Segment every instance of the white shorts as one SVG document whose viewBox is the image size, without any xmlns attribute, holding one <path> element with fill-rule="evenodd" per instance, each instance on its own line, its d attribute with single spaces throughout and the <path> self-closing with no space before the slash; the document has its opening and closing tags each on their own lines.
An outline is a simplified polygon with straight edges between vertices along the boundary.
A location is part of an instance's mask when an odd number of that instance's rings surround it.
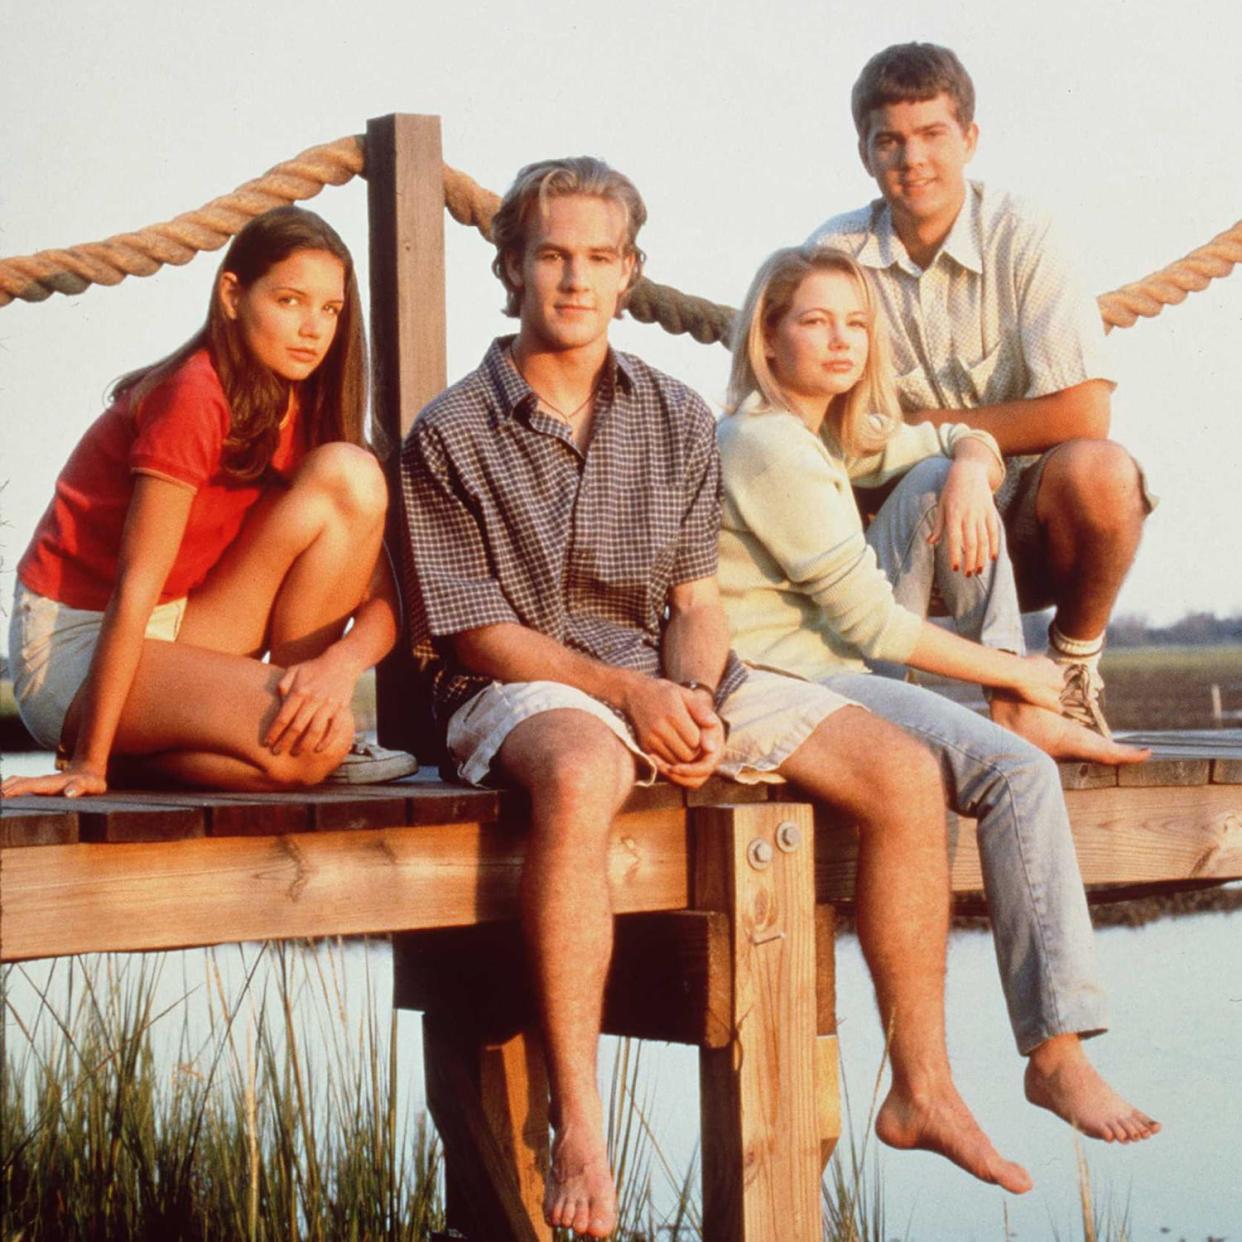
<svg viewBox="0 0 1242 1242">
<path fill-rule="evenodd" d="M 769 670 L 750 668 L 745 682 L 721 705 L 720 714 L 727 727 L 725 753 L 717 772 L 742 783 L 784 783 L 777 770 L 827 716 L 842 707 L 859 705 L 825 686 Z M 461 780 L 473 785 L 484 784 L 494 758 L 511 731 L 521 722 L 543 712 L 568 708 L 584 712 L 603 722 L 635 757 L 638 784 L 652 784 L 658 773 L 650 756 L 641 749 L 625 717 L 602 702 L 567 684 L 550 681 L 492 683 L 459 708 L 449 720 L 446 745 Z"/>
<path fill-rule="evenodd" d="M 54 751 L 59 745 L 64 719 L 73 700 L 89 672 L 104 613 L 98 611 L 76 609 L 30 590 L 18 581 L 9 631 L 9 668 L 19 714 L 28 731 L 43 746 Z M 187 605 L 184 597 L 155 607 L 144 634 L 147 638 L 175 642 Z"/>
</svg>

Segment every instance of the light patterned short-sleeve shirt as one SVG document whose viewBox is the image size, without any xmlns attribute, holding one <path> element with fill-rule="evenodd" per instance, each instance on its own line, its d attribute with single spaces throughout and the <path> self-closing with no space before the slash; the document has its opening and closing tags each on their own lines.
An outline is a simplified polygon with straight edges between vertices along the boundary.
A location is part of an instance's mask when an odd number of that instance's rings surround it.
<svg viewBox="0 0 1242 1242">
<path fill-rule="evenodd" d="M 1067 260 L 1047 217 L 1010 194 L 989 191 L 981 182 L 968 182 L 965 203 L 943 245 L 925 270 L 910 258 L 893 226 L 890 208 L 882 198 L 859 210 L 831 218 L 812 233 L 810 243 L 839 248 L 854 256 L 872 277 L 892 343 L 898 393 L 903 410 L 964 409 L 1047 395 L 1093 379 L 1114 380 L 1099 310 Z"/>
</svg>

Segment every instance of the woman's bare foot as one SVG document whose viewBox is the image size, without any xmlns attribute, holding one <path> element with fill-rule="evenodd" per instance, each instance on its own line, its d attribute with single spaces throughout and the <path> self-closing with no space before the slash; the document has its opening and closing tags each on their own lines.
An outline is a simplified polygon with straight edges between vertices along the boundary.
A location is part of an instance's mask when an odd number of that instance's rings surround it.
<svg viewBox="0 0 1242 1242">
<path fill-rule="evenodd" d="M 1026 1193 L 1033 1187 L 1032 1179 L 1021 1165 L 1005 1160 L 996 1150 L 954 1088 L 950 1088 L 937 1098 L 919 1099 L 891 1090 L 876 1119 L 876 1134 L 886 1144 L 899 1149 L 921 1149 L 940 1154 L 981 1180 L 998 1185 L 1014 1194 Z"/>
<path fill-rule="evenodd" d="M 1126 1102 L 1104 1080 L 1088 1060 L 1077 1035 L 1054 1036 L 1031 1053 L 1025 1073 L 1025 1093 L 1029 1101 L 1054 1113 L 1086 1135 L 1107 1141 L 1130 1142 L 1149 1138 L 1160 1131 L 1160 1124 Z"/>
<path fill-rule="evenodd" d="M 1055 759 L 1088 761 L 1112 765 L 1140 764 L 1150 757 L 1150 749 L 1128 746 L 1103 737 L 1082 725 L 1047 709 L 1007 696 L 998 690 L 991 697 L 990 714 L 993 721 L 1031 742 Z"/>
<path fill-rule="evenodd" d="M 594 1238 L 605 1238 L 612 1234 L 617 1225 L 616 1192 L 607 1157 L 606 1147 L 599 1128 L 588 1123 L 567 1123 L 556 1130 L 552 1150 L 551 1168 L 546 1183 L 544 1206 L 545 1221 L 551 1226 L 572 1229 L 577 1235 Z"/>
</svg>

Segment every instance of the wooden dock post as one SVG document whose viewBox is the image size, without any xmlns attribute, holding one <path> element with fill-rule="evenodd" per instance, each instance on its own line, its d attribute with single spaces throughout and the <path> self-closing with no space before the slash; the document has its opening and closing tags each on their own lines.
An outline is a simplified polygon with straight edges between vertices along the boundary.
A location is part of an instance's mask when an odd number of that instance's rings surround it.
<svg viewBox="0 0 1242 1242">
<path fill-rule="evenodd" d="M 440 117 L 392 114 L 368 120 L 366 136 L 366 171 L 368 189 L 373 405 L 378 426 L 388 444 L 386 470 L 389 486 L 388 543 L 395 560 L 406 536 L 400 496 L 399 449 L 419 410 L 446 386 L 444 204 Z M 377 670 L 378 735 L 382 744 L 411 750 L 425 762 L 437 760 L 438 746 L 414 706 L 419 701 L 416 672 L 407 647 L 401 642 Z"/>
<path fill-rule="evenodd" d="M 695 819 L 695 906 L 728 914 L 732 933 L 731 1045 L 722 1049 L 703 1049 L 700 1054 L 704 1236 L 718 1242 L 818 1242 L 821 1237 L 820 1178 L 822 1167 L 821 1127 L 834 1121 L 818 1104 L 817 1088 L 828 1085 L 817 1066 L 831 1050 L 817 1039 L 816 933 L 813 831 L 810 807 L 770 803 L 699 809 Z"/>
<path fill-rule="evenodd" d="M 542 1202 L 549 1161 L 548 1085 L 540 1037 L 522 1030 L 490 1037 L 474 1029 L 463 1011 L 426 1013 L 423 1020 L 425 1076 L 428 1106 L 445 1150 L 447 1224 L 468 1238 L 496 1242 L 551 1242 L 553 1233 L 542 1217 Z"/>
</svg>

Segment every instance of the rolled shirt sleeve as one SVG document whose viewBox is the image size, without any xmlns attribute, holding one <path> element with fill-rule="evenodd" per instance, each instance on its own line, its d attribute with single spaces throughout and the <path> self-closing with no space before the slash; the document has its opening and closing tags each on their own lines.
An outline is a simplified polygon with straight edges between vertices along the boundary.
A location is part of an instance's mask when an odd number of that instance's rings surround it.
<svg viewBox="0 0 1242 1242">
<path fill-rule="evenodd" d="M 403 499 L 408 533 L 405 558 L 413 643 L 494 624 L 520 621 L 493 573 L 477 509 L 456 473 L 437 427 L 416 423 L 403 451 L 401 466 Z"/>
</svg>

